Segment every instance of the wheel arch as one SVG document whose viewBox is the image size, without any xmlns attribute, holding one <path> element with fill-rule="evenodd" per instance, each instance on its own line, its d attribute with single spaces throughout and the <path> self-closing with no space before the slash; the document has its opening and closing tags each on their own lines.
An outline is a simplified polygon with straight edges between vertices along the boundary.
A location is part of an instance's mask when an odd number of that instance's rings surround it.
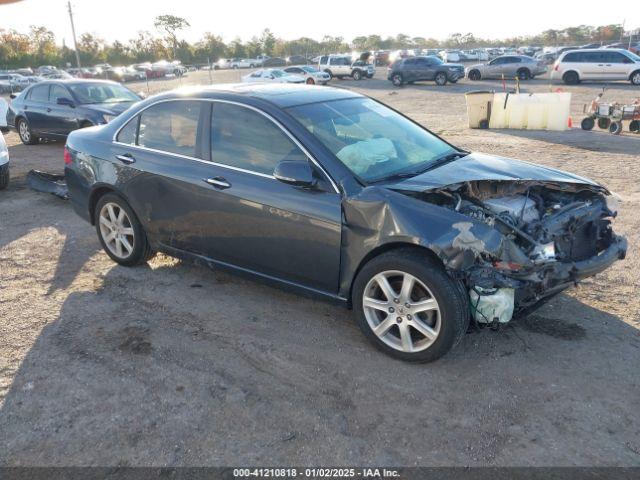
<svg viewBox="0 0 640 480">
<path fill-rule="evenodd" d="M 88 201 L 88 205 L 89 215 L 91 225 L 95 225 L 95 209 L 97 204 L 101 197 L 109 193 L 113 193 L 122 197 L 130 206 L 130 203 L 126 197 L 119 191 L 111 185 L 103 184 L 96 184 L 92 189 L 89 195 Z"/>
<path fill-rule="evenodd" d="M 570 73 L 575 73 L 577 76 L 579 81 L 581 80 L 581 76 L 579 72 L 575 69 L 569 69 L 562 73 L 562 80 L 565 81 L 566 75 Z"/>
<path fill-rule="evenodd" d="M 402 250 L 411 250 L 428 256 L 444 268 L 444 264 L 442 260 L 432 249 L 420 244 L 411 243 L 404 241 L 394 241 L 377 246 L 369 252 L 361 259 L 350 280 L 348 292 L 346 292 L 347 302 L 348 308 L 352 309 L 352 297 L 354 284 L 357 277 L 362 269 L 367 263 L 383 254 L 393 251 Z"/>
<path fill-rule="evenodd" d="M 634 75 L 639 74 L 640 74 L 640 68 L 637 69 L 632 71 L 627 79 L 631 81 Z"/>
</svg>

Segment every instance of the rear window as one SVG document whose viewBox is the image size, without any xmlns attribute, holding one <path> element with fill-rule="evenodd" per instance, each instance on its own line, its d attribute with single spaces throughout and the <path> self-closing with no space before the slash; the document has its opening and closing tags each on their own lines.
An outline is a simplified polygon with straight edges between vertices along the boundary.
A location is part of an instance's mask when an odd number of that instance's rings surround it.
<svg viewBox="0 0 640 480">
<path fill-rule="evenodd" d="M 194 101 L 173 101 L 157 104 L 147 109 L 140 116 L 137 145 L 165 152 L 194 157 L 198 156 L 196 151 L 198 126 L 202 102 Z"/>
<path fill-rule="evenodd" d="M 41 86 L 36 86 L 32 88 L 29 95 L 29 99 L 33 101 L 42 102 L 47 102 L 49 97 L 49 85 L 39 85 Z"/>
</svg>

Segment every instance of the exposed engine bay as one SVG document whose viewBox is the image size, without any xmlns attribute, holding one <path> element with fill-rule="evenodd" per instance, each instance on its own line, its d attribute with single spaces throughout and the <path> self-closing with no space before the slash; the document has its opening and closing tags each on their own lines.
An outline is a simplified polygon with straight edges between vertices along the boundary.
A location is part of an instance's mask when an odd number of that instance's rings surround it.
<svg viewBox="0 0 640 480">
<path fill-rule="evenodd" d="M 473 265 L 461 272 L 450 272 L 463 280 L 469 291 L 472 313 L 476 322 L 495 325 L 508 322 L 514 313 L 519 314 L 582 279 L 603 270 L 615 259 L 623 258 L 626 251 L 626 240 L 614 234 L 610 224 L 617 213 L 617 200 L 603 188 L 575 184 L 532 181 L 490 181 L 485 180 L 460 183 L 412 195 L 462 214 L 477 222 L 481 222 L 500 232 L 507 239 L 502 259 L 483 250 L 480 240 L 474 238 L 469 228 L 458 223 L 453 226 L 460 229 L 460 234 L 454 241 L 473 249 L 476 257 Z"/>
</svg>

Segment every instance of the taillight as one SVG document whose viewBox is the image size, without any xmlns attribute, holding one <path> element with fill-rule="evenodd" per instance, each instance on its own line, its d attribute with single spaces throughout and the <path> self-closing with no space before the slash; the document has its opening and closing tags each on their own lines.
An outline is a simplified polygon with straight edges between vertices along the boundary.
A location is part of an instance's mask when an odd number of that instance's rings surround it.
<svg viewBox="0 0 640 480">
<path fill-rule="evenodd" d="M 554 70 L 557 71 L 559 71 L 559 62 L 556 62 L 554 66 Z"/>
<path fill-rule="evenodd" d="M 73 160 L 71 155 L 66 146 L 64 148 L 64 161 L 65 165 L 69 165 L 72 164 Z"/>
</svg>

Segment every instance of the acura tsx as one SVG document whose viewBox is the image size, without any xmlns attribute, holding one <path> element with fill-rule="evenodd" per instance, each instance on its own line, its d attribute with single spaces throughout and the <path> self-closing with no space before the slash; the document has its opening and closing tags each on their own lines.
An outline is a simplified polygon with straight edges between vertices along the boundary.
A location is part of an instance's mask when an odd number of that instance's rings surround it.
<svg viewBox="0 0 640 480">
<path fill-rule="evenodd" d="M 615 197 L 598 183 L 569 173 L 516 160 L 470 152 L 457 148 L 398 112 L 368 97 L 347 90 L 296 85 L 242 85 L 208 87 L 170 92 L 140 102 L 108 124 L 75 131 L 68 138 L 65 150 L 65 173 L 74 210 L 95 226 L 100 243 L 109 257 L 124 267 L 146 262 L 156 251 L 259 277 L 289 288 L 334 300 L 354 309 L 359 327 L 378 348 L 407 361 L 432 361 L 442 356 L 459 341 L 471 323 L 497 326 L 529 311 L 581 279 L 596 274 L 626 255 L 627 241 L 613 232 L 611 225 L 617 211 Z"/>
</svg>

